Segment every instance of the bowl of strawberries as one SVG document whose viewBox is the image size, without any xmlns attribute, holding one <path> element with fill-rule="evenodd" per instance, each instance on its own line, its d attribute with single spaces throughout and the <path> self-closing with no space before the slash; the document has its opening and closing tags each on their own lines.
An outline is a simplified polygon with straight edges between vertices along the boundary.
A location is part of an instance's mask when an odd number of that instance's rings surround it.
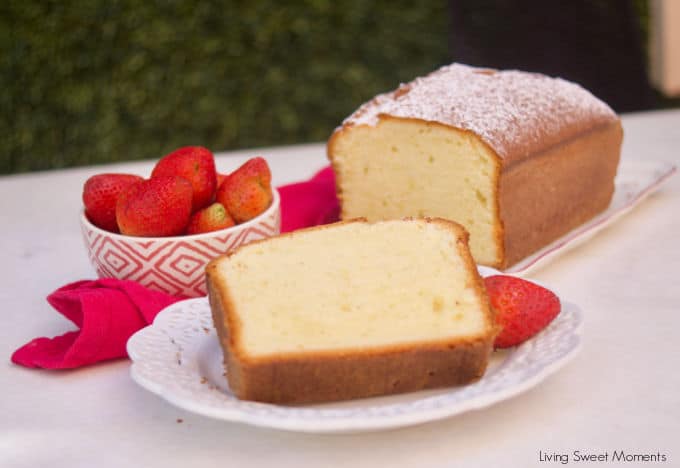
<svg viewBox="0 0 680 468">
<path fill-rule="evenodd" d="M 271 173 L 266 161 L 260 157 L 252 158 L 229 174 L 218 174 L 212 152 L 200 146 L 191 146 L 177 149 L 159 160 L 148 178 L 132 174 L 109 173 L 92 176 L 85 183 L 83 189 L 83 211 L 80 218 L 82 234 L 90 260 L 99 277 L 133 280 L 149 288 L 181 296 L 194 297 L 206 295 L 204 268 L 212 259 L 247 243 L 280 234 L 280 208 L 278 192 L 271 187 Z"/>
</svg>

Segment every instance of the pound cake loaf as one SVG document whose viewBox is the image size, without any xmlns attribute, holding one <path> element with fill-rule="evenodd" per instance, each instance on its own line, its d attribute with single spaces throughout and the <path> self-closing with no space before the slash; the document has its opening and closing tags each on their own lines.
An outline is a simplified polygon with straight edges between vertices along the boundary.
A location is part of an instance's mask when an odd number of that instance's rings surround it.
<svg viewBox="0 0 680 468">
<path fill-rule="evenodd" d="M 241 399 L 278 403 L 307 403 L 359 398 L 469 383 L 481 377 L 485 371 L 497 329 L 484 287 L 469 251 L 466 231 L 458 224 L 442 219 L 401 219 L 373 223 L 357 220 L 302 230 L 249 244 L 211 262 L 206 270 L 211 309 L 221 345 L 230 389 Z"/>
<path fill-rule="evenodd" d="M 377 97 L 363 105 L 334 132 L 327 145 L 328 156 L 335 171 L 342 218 L 366 217 L 369 221 L 415 216 L 440 217 L 457 221 L 469 231 L 471 252 L 478 263 L 504 269 L 533 253 L 607 208 L 612 198 L 623 133 L 619 119 L 610 107 L 576 84 L 534 73 L 481 69 L 459 64 L 452 64 Z"/>
</svg>

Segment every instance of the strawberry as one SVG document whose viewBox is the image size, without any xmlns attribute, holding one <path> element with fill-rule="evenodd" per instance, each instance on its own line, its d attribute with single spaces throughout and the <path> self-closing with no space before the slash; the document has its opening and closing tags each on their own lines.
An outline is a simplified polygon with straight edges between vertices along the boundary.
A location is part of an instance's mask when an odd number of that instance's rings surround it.
<svg viewBox="0 0 680 468">
<path fill-rule="evenodd" d="M 179 176 L 160 176 L 154 178 L 135 183 L 123 191 L 118 199 L 116 207 L 116 217 L 121 233 L 132 236 L 155 237 L 179 235 L 183 233 L 189 221 L 192 208 L 192 198 L 193 190 L 190 182 Z"/>
<path fill-rule="evenodd" d="M 116 220 L 116 204 L 118 197 L 123 190 L 132 184 L 144 179 L 139 176 L 130 174 L 108 173 L 91 176 L 85 183 L 83 189 L 82 198 L 85 208 L 85 213 L 88 219 L 96 226 L 111 232 L 119 232 Z"/>
<path fill-rule="evenodd" d="M 272 203 L 271 173 L 266 161 L 260 156 L 249 160 L 227 177 L 219 187 L 216 194 L 216 201 L 222 204 L 233 217 L 238 224 L 247 221 L 263 212 Z"/>
<path fill-rule="evenodd" d="M 223 205 L 216 202 L 200 210 L 192 215 L 187 228 L 187 234 L 197 234 L 219 230 L 234 226 L 235 222 Z"/>
<path fill-rule="evenodd" d="M 168 154 L 159 160 L 152 171 L 151 178 L 163 176 L 178 176 L 183 177 L 189 181 L 193 188 L 193 194 L 192 211 L 196 211 L 212 203 L 217 183 L 217 178 L 213 154 L 208 149 L 198 146 L 186 146 L 178 149 Z"/>
<path fill-rule="evenodd" d="M 503 275 L 495 275 L 484 278 L 491 305 L 496 313 L 496 320 L 502 328 L 494 343 L 496 348 L 503 348 L 515 346 L 527 340 L 542 330 L 559 314 L 561 307 L 559 299 L 553 292 L 534 283 L 515 277 Z"/>
<path fill-rule="evenodd" d="M 228 177 L 228 174 L 217 173 L 217 188 L 219 188 L 227 177 Z"/>
</svg>

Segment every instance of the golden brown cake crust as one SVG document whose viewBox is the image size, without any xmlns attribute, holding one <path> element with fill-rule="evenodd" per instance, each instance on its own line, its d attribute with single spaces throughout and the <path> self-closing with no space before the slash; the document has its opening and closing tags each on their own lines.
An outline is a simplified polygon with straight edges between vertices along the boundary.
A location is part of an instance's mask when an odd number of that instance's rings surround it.
<svg viewBox="0 0 680 468">
<path fill-rule="evenodd" d="M 493 343 L 492 339 L 437 344 L 351 353 L 333 353 L 275 358 L 250 362 L 246 360 L 230 359 L 227 365 L 230 388 L 239 398 L 267 402 L 292 404 L 321 402 L 361 398 L 464 384 L 477 380 L 484 374 Z"/>
<path fill-rule="evenodd" d="M 401 86 L 392 92 L 379 95 L 359 108 L 343 122 L 343 126 L 364 125 L 372 126 L 385 116 L 441 123 L 447 126 L 472 132 L 493 149 L 506 167 L 589 131 L 593 128 L 619 120 L 613 110 L 605 103 L 577 84 L 558 78 L 516 70 L 490 70 L 455 63 L 441 68 Z"/>
<path fill-rule="evenodd" d="M 592 218 L 607 208 L 614 193 L 614 180 L 618 166 L 622 136 L 622 129 L 618 120 L 613 123 L 596 128 L 587 133 L 502 170 L 499 189 L 500 216 L 503 223 L 505 259 L 500 268 L 505 268 L 514 264 Z"/>
<path fill-rule="evenodd" d="M 483 285 L 467 246 L 467 232 L 459 225 L 448 220 L 427 218 L 426 222 L 435 223 L 453 231 L 458 238 L 456 246 L 470 273 L 473 288 L 481 298 L 488 324 L 487 333 L 478 337 L 426 343 L 417 343 L 361 349 L 338 350 L 322 352 L 290 353 L 255 358 L 249 357 L 240 345 L 238 313 L 234 309 L 227 284 L 219 278 L 218 268 L 219 258 L 211 262 L 206 269 L 207 282 L 213 319 L 224 355 L 229 386 L 236 396 L 242 399 L 279 403 L 307 403 L 359 398 L 469 383 L 481 377 L 485 371 L 498 328 Z M 333 228 L 327 225 L 306 229 L 305 231 Z M 360 223 L 365 220 L 353 220 L 335 224 Z M 282 236 L 295 236 L 295 231 Z M 256 243 L 267 243 L 264 239 Z"/>
</svg>

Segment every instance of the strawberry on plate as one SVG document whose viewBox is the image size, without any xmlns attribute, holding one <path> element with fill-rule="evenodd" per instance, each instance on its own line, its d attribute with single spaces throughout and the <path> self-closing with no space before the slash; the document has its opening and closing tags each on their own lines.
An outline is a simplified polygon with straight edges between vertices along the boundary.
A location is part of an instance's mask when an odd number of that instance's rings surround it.
<svg viewBox="0 0 680 468">
<path fill-rule="evenodd" d="M 183 234 L 191 216 L 193 191 L 191 183 L 182 177 L 174 176 L 160 176 L 154 178 L 135 183 L 121 193 L 116 206 L 116 217 L 121 233 L 129 236 L 156 237 L 171 236 Z"/>
<path fill-rule="evenodd" d="M 200 210 L 192 215 L 187 228 L 187 234 L 191 235 L 219 230 L 234 226 L 235 222 L 223 205 L 216 202 L 207 207 Z"/>
<path fill-rule="evenodd" d="M 255 217 L 267 209 L 272 202 L 273 196 L 271 185 L 271 174 L 266 160 L 260 157 L 256 157 L 249 160 L 235 171 L 227 176 L 218 189 L 216 195 L 216 201 L 222 204 L 231 215 L 237 223 L 242 223 Z"/>
<path fill-rule="evenodd" d="M 213 200 L 217 184 L 217 177 L 213 153 L 204 147 L 196 146 L 186 146 L 178 149 L 168 154 L 159 160 L 152 171 L 151 178 L 163 176 L 179 176 L 185 178 L 192 184 L 193 192 L 192 211 L 196 211 L 210 204 Z"/>
<path fill-rule="evenodd" d="M 84 204 L 86 217 L 96 226 L 102 229 L 115 233 L 119 232 L 116 220 L 116 206 L 117 200 L 121 192 L 132 184 L 144 180 L 139 176 L 131 174 L 115 173 L 105 173 L 92 176 L 85 183 L 83 188 L 82 199 Z"/>
<path fill-rule="evenodd" d="M 495 348 L 504 348 L 516 346 L 532 337 L 545 328 L 559 313 L 561 309 L 561 304 L 558 297 L 551 291 L 532 282 L 511 276 L 503 275 L 494 275 L 484 278 L 484 280 L 491 306 L 495 310 L 497 322 L 502 328 L 494 343 Z"/>
</svg>

